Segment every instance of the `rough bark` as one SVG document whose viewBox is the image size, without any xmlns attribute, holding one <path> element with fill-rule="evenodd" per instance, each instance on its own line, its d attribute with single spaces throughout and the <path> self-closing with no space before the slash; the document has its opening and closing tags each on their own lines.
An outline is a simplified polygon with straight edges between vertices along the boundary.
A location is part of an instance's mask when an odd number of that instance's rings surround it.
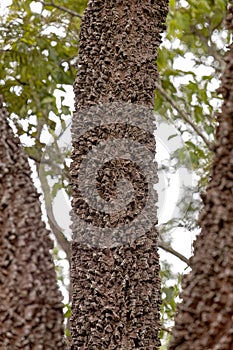
<svg viewBox="0 0 233 350">
<path fill-rule="evenodd" d="M 197 350 L 233 350 L 233 321 L 232 317 L 233 303 L 233 44 L 231 44 L 225 59 L 226 65 L 222 78 L 222 82 L 218 92 L 223 94 L 224 100 L 221 112 L 218 116 L 218 126 L 216 132 L 216 144 L 210 182 L 208 186 L 204 200 L 204 209 L 200 216 L 199 222 L 202 230 L 194 244 L 194 255 L 191 259 L 190 264 L 192 272 L 184 277 L 183 282 L 182 302 L 178 307 L 173 333 L 173 337 L 168 350 Z M 228 29 L 233 30 L 233 8 L 231 5 L 227 19 Z"/>
<path fill-rule="evenodd" d="M 15 137 L 7 121 L 7 114 L 0 100 L 0 325 L 0 348 L 6 350 L 22 349 L 27 350 L 51 349 L 56 350 L 65 348 L 63 341 L 63 328 L 62 297 L 56 281 L 56 276 L 50 250 L 53 246 L 47 229 L 41 218 L 41 212 L 39 196 L 32 182 L 30 169 L 27 158 L 20 144 L 19 139 Z"/>
<path fill-rule="evenodd" d="M 127 240 L 127 237 L 121 237 L 123 243 L 105 247 L 97 245 L 100 235 L 92 236 L 93 246 L 90 241 L 85 246 L 85 239 L 89 239 L 78 223 L 77 216 L 81 216 L 95 226 L 113 228 L 127 220 L 132 221 L 145 204 L 146 188 L 147 183 L 137 164 L 120 159 L 116 159 L 108 163 L 101 169 L 97 181 L 100 196 L 107 201 L 116 195 L 116 184 L 111 176 L 115 176 L 115 182 L 124 177 L 131 181 L 139 200 L 130 203 L 122 217 L 93 212 L 82 197 L 79 188 L 78 171 L 87 153 L 102 140 L 127 138 L 135 140 L 154 152 L 155 143 L 152 134 L 145 132 L 136 125 L 116 123 L 120 113 L 126 119 L 131 112 L 129 104 L 134 104 L 143 121 L 150 123 L 149 128 L 153 130 L 153 120 L 148 116 L 147 109 L 152 110 L 153 106 L 155 82 L 157 78 L 157 68 L 155 62 L 168 9 L 168 1 L 130 0 L 132 1 L 112 0 L 104 1 L 90 0 L 82 21 L 79 43 L 79 69 L 74 87 L 76 112 L 73 117 L 72 130 L 73 152 L 72 157 L 71 174 L 73 195 L 72 208 L 72 229 L 73 233 L 71 279 L 73 292 L 71 325 L 72 349 L 157 349 L 160 343 L 158 339 L 160 295 L 159 265 L 157 249 L 157 232 L 155 227 L 145 234 L 135 234 L 135 239 Z M 101 113 L 112 114 L 112 123 L 89 131 L 80 137 L 80 120 L 90 121 L 94 112 L 97 119 L 101 120 Z"/>
</svg>

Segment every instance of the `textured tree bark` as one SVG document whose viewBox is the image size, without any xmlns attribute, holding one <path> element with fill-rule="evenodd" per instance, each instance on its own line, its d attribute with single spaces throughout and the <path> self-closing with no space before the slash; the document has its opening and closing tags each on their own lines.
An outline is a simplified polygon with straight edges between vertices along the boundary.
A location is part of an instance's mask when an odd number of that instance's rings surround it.
<svg viewBox="0 0 233 350">
<path fill-rule="evenodd" d="M 1 326 L 0 333 L 0 348 L 6 350 L 22 349 L 27 350 L 51 349 L 56 350 L 65 348 L 63 341 L 63 326 L 62 297 L 57 285 L 54 267 L 51 255 L 49 251 L 52 247 L 52 242 L 41 218 L 41 211 L 39 197 L 31 178 L 31 173 L 27 158 L 20 144 L 19 139 L 15 137 L 7 121 L 7 114 L 0 100 L 0 322 Z"/>
<path fill-rule="evenodd" d="M 164 24 L 168 10 L 168 0 L 155 1 L 139 0 L 124 1 L 120 0 L 90 0 L 82 22 L 79 44 L 79 69 L 74 87 L 76 112 L 73 117 L 72 132 L 73 149 L 71 171 L 73 196 L 72 207 L 72 227 L 73 235 L 71 277 L 73 293 L 71 327 L 72 349 L 157 349 L 160 343 L 158 339 L 160 295 L 159 264 L 157 249 L 157 232 L 155 227 L 145 234 L 137 236 L 135 240 L 127 241 L 120 245 L 104 247 L 94 246 L 100 237 L 93 237 L 94 244 L 84 244 L 85 240 L 80 232 L 81 228 L 77 222 L 77 214 L 86 220 L 93 221 L 95 226 L 114 228 L 125 220 L 132 220 L 143 205 L 143 196 L 146 192 L 143 175 L 136 169 L 136 165 L 121 159 L 106 165 L 100 178 L 107 174 L 106 168 L 118 180 L 122 171 L 126 177 L 132 169 L 132 178 L 128 177 L 132 182 L 139 196 L 136 208 L 129 207 L 123 219 L 119 217 L 115 218 L 107 215 L 95 215 L 87 206 L 81 195 L 79 188 L 78 173 L 81 164 L 89 150 L 96 144 L 109 138 L 132 138 L 143 144 L 154 152 L 154 138 L 135 126 L 129 125 L 112 124 L 88 133 L 79 138 L 79 121 L 81 117 L 85 118 L 85 113 L 80 111 L 86 108 L 87 116 L 92 106 L 106 104 L 116 120 L 120 110 L 115 103 L 129 103 L 143 106 L 151 110 L 153 109 L 155 82 L 157 78 L 157 68 L 155 63 L 158 47 L 161 41 L 161 32 L 166 28 Z M 101 196 L 107 201 L 115 194 L 114 181 L 110 179 L 99 183 Z M 125 104 L 120 112 L 127 118 Z M 141 110 L 143 119 L 148 115 Z M 101 120 L 101 113 L 96 110 Z M 153 120 L 150 125 L 153 129 Z M 139 178 L 135 179 L 137 173 Z"/>
<path fill-rule="evenodd" d="M 218 116 L 218 126 L 216 132 L 216 143 L 210 183 L 207 188 L 203 211 L 200 216 L 199 222 L 202 230 L 194 245 L 194 255 L 191 259 L 190 264 L 192 272 L 184 277 L 183 282 L 182 302 L 178 307 L 173 333 L 173 337 L 168 350 L 189 350 L 193 349 L 204 350 L 233 350 L 233 320 L 232 316 L 233 304 L 233 44 L 231 44 L 225 59 L 226 65 L 222 78 L 222 82 L 218 92 L 223 94 L 224 100 L 221 112 Z M 226 23 L 229 30 L 233 30 L 233 8 L 231 5 Z"/>
</svg>

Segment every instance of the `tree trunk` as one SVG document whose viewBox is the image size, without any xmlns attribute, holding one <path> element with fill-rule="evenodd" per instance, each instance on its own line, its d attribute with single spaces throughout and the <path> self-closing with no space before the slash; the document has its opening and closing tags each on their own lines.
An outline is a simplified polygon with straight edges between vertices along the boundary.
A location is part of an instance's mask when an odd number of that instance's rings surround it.
<svg viewBox="0 0 233 350">
<path fill-rule="evenodd" d="M 182 302 L 178 307 L 178 311 L 173 332 L 173 337 L 168 350 L 189 350 L 193 349 L 204 350 L 208 349 L 215 350 L 233 350 L 233 322 L 232 318 L 233 302 L 233 43 L 231 45 L 225 59 L 226 64 L 222 79 L 221 88 L 217 91 L 223 94 L 224 100 L 221 112 L 218 116 L 218 125 L 216 133 L 216 145 L 214 151 L 214 158 L 210 182 L 207 188 L 203 211 L 200 217 L 201 232 L 194 244 L 194 255 L 191 259 L 190 263 L 192 272 L 184 277 L 183 282 Z M 233 30 L 233 7 L 231 6 L 227 20 L 228 29 Z"/>
<path fill-rule="evenodd" d="M 17 349 L 32 350 L 64 349 L 63 336 L 63 318 L 61 296 L 56 280 L 56 276 L 51 255 L 49 251 L 52 247 L 52 242 L 49 237 L 49 233 L 41 219 L 41 211 L 39 197 L 31 179 L 31 173 L 27 158 L 23 151 L 18 139 L 14 135 L 7 121 L 7 114 L 0 100 L 0 214 L 0 316 L 1 329 L 0 334 L 0 349 Z"/>
<path fill-rule="evenodd" d="M 168 0 L 155 1 L 135 0 L 124 2 L 120 0 L 103 1 L 90 0 L 83 19 L 80 35 L 79 68 L 74 88 L 76 112 L 73 117 L 72 132 L 73 149 L 71 171 L 73 196 L 72 205 L 72 229 L 73 233 L 71 279 L 73 292 L 71 325 L 72 349 L 157 349 L 160 343 L 158 339 L 160 295 L 159 264 L 157 249 L 157 240 L 155 204 L 150 209 L 153 213 L 152 225 L 148 231 L 144 232 L 148 221 L 143 216 L 141 222 L 135 225 L 135 232 L 125 229 L 137 219 L 143 208 L 147 211 L 145 216 L 149 215 L 147 189 L 153 187 L 152 178 L 148 181 L 140 164 L 144 157 L 139 154 L 138 163 L 136 155 L 132 162 L 125 153 L 113 146 L 116 140 L 128 140 L 128 154 L 134 149 L 133 142 L 141 145 L 151 152 L 153 161 L 155 148 L 153 116 L 154 84 L 157 79 L 157 70 L 155 62 L 168 9 Z M 96 179 L 96 186 L 100 200 L 110 204 L 108 212 L 95 209 L 95 204 L 99 202 L 94 193 L 96 189 L 88 186 L 88 182 L 80 189 L 82 167 L 91 151 L 93 163 L 88 168 L 85 176 L 93 175 Z M 101 163 L 95 152 L 95 146 L 99 150 L 107 141 L 112 142 L 109 152 L 105 152 L 105 161 Z M 135 196 L 134 200 L 129 200 L 130 194 L 123 183 L 122 191 L 117 191 L 117 185 L 124 178 L 130 183 Z M 123 203 L 128 203 L 123 210 L 119 199 L 119 210 L 111 212 L 112 201 L 119 198 L 119 192 L 124 197 Z M 98 177 L 94 170 L 96 162 Z"/>
</svg>

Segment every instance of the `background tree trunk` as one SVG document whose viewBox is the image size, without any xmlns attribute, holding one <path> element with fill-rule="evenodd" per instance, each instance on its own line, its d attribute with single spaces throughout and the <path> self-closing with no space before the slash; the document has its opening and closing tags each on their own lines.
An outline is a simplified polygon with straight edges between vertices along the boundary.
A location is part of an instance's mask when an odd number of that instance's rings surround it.
<svg viewBox="0 0 233 350">
<path fill-rule="evenodd" d="M 157 250 L 157 232 L 155 228 L 132 241 L 112 247 L 103 247 L 86 244 L 84 238 L 87 233 L 83 233 L 76 216 L 82 216 L 84 220 L 94 222 L 93 226 L 114 227 L 121 221 L 122 217 L 116 220 L 112 217 L 95 214 L 82 198 L 79 187 L 78 170 L 87 153 L 96 144 L 109 138 L 130 138 L 139 140 L 154 152 L 154 138 L 131 125 L 123 126 L 113 124 L 120 113 L 115 102 L 134 103 L 135 107 L 140 104 L 152 110 L 153 106 L 155 82 L 157 78 L 157 69 L 155 64 L 158 46 L 161 41 L 161 35 L 168 10 L 168 1 L 113 1 L 102 1 L 90 0 L 84 16 L 80 34 L 79 69 L 74 87 L 76 112 L 73 118 L 72 130 L 73 148 L 71 171 L 73 195 L 72 208 L 72 227 L 73 235 L 71 276 L 73 293 L 71 326 L 72 342 L 71 349 L 156 349 L 160 343 L 158 339 L 160 294 L 159 265 Z M 85 134 L 80 138 L 79 121 L 83 118 L 92 122 L 91 115 L 95 110 L 101 122 L 101 110 L 95 109 L 90 112 L 92 105 L 108 105 L 107 113 L 112 113 L 113 123 Z M 107 165 L 117 181 L 122 171 L 132 170 L 133 179 L 137 171 L 120 159 L 118 165 Z M 110 186 L 111 179 L 104 183 L 100 181 L 101 195 L 106 201 L 114 196 L 115 185 Z M 143 181 L 138 181 L 138 187 L 142 192 L 145 190 Z M 127 111 L 122 106 L 121 115 L 127 120 Z M 148 114 L 142 112 L 142 120 L 147 118 Z M 153 119 L 147 121 L 153 130 Z M 95 243 L 101 238 L 93 235 Z M 130 208 L 126 216 L 131 217 Z M 143 205 L 143 198 L 138 201 Z M 86 112 L 80 111 L 86 108 Z"/>
<path fill-rule="evenodd" d="M 18 139 L 14 135 L 7 121 L 7 114 L 0 100 L 0 214 L 0 322 L 1 326 L 0 337 L 0 349 L 25 349 L 45 350 L 52 349 L 56 350 L 65 348 L 63 340 L 63 328 L 62 297 L 57 284 L 55 271 L 51 255 L 49 251 L 53 245 L 49 237 L 49 233 L 41 219 L 41 211 L 39 197 L 31 178 L 31 172 L 27 158 L 22 149 Z"/>
<path fill-rule="evenodd" d="M 204 209 L 200 217 L 201 232 L 194 244 L 194 255 L 191 259 L 190 264 L 192 271 L 183 280 L 182 302 L 178 307 L 178 312 L 173 333 L 173 337 L 168 350 L 184 350 L 193 349 L 204 350 L 208 349 L 215 350 L 228 350 L 233 349 L 233 323 L 232 319 L 233 301 L 233 179 L 233 43 L 231 45 L 225 59 L 226 64 L 222 79 L 221 87 L 217 92 L 222 93 L 224 100 L 222 111 L 218 116 L 219 123 L 216 133 L 216 144 L 214 152 L 214 159 L 211 176 L 211 180 L 204 199 Z M 233 8 L 231 5 L 227 19 L 228 29 L 233 30 Z"/>
</svg>

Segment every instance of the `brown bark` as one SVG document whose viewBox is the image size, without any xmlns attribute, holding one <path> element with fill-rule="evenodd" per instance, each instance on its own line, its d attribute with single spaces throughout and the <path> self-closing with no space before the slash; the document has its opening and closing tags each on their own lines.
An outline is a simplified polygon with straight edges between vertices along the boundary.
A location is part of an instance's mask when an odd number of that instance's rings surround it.
<svg viewBox="0 0 233 350">
<path fill-rule="evenodd" d="M 83 231 L 77 216 L 92 223 L 94 227 L 106 227 L 110 230 L 127 221 L 133 221 L 145 204 L 147 193 L 146 186 L 148 185 L 141 171 L 135 162 L 129 162 L 121 158 L 107 162 L 100 170 L 97 182 L 100 196 L 107 202 L 116 196 L 116 182 L 123 177 L 127 178 L 132 184 L 138 199 L 128 205 L 125 211 L 112 216 L 102 212 L 97 213 L 88 206 L 79 189 L 78 171 L 88 152 L 102 141 L 128 138 L 138 142 L 154 153 L 153 124 L 153 114 L 147 113 L 153 109 L 154 90 L 157 77 L 157 68 L 155 62 L 168 9 L 168 1 L 130 0 L 132 1 L 112 0 L 104 1 L 90 0 L 83 18 L 80 35 L 79 69 L 74 87 L 76 112 L 73 117 L 72 130 L 73 149 L 71 171 L 73 195 L 72 208 L 72 229 L 73 233 L 71 277 L 73 292 L 71 330 L 72 338 L 72 349 L 157 349 L 160 343 L 158 339 L 160 294 L 159 265 L 157 250 L 157 232 L 154 226 L 150 232 L 132 234 L 133 240 L 122 236 L 105 237 L 114 244 L 100 245 L 101 234 L 89 234 Z M 103 120 L 110 113 L 113 122 L 92 129 L 80 136 L 80 120 L 91 123 L 97 120 Z M 135 113 L 141 116 L 141 122 L 149 125 L 150 133 L 129 122 L 129 114 L 133 113 L 131 104 L 133 104 Z M 117 123 L 118 117 L 128 122 Z M 90 107 L 98 104 L 100 107 Z"/>
<path fill-rule="evenodd" d="M 6 350 L 26 349 L 43 350 L 52 349 L 56 350 L 65 348 L 63 341 L 63 328 L 62 297 L 57 285 L 54 267 L 50 251 L 52 244 L 49 234 L 41 218 L 41 212 L 39 196 L 32 182 L 30 169 L 27 158 L 20 144 L 19 139 L 15 137 L 7 121 L 7 114 L 0 100 L 0 325 L 0 348 Z"/>
<path fill-rule="evenodd" d="M 233 303 L 233 44 L 231 44 L 225 59 L 226 64 L 222 79 L 221 88 L 217 91 L 223 94 L 224 100 L 221 112 L 218 116 L 218 126 L 216 132 L 216 143 L 210 183 L 207 188 L 203 211 L 200 216 L 201 232 L 194 244 L 194 255 L 191 259 L 190 264 L 192 272 L 184 277 L 183 282 L 182 302 L 178 307 L 173 333 L 173 337 L 168 350 L 207 350 L 233 350 L 233 321 L 232 317 Z M 231 6 L 227 19 L 228 29 L 233 30 L 233 7 Z"/>
</svg>

